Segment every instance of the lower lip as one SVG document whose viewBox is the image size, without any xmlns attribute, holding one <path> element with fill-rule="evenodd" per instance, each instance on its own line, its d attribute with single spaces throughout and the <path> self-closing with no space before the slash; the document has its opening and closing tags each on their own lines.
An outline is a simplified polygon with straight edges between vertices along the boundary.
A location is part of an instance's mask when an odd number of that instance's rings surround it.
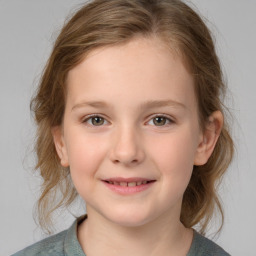
<svg viewBox="0 0 256 256">
<path fill-rule="evenodd" d="M 143 184 L 136 186 L 131 187 L 125 186 L 116 185 L 112 184 L 109 183 L 104 181 L 104 184 L 111 190 L 119 194 L 124 195 L 129 195 L 138 193 L 146 190 L 150 188 L 154 183 L 154 181 L 152 182 L 146 183 L 148 184 Z"/>
</svg>

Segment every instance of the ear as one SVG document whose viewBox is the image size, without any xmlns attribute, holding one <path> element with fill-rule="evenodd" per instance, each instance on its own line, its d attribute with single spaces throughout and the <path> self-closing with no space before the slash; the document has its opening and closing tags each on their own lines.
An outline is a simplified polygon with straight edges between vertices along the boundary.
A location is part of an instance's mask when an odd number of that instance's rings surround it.
<svg viewBox="0 0 256 256">
<path fill-rule="evenodd" d="M 60 162 L 63 167 L 68 167 L 69 165 L 67 152 L 65 143 L 63 135 L 63 131 L 61 126 L 56 126 L 51 129 L 53 130 L 51 130 L 54 142 L 57 153 L 60 159 Z"/>
<path fill-rule="evenodd" d="M 223 116 L 221 112 L 220 111 L 216 111 L 212 113 L 208 119 L 205 129 L 200 139 L 195 158 L 194 163 L 194 165 L 200 166 L 206 164 L 212 153 L 214 149 L 222 129 L 223 125 Z"/>
</svg>

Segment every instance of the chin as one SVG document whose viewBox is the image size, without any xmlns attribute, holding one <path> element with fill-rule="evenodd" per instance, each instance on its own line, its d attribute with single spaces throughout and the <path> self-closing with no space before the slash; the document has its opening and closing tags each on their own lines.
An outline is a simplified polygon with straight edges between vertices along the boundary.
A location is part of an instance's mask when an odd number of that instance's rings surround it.
<svg viewBox="0 0 256 256">
<path fill-rule="evenodd" d="M 122 212 L 115 211 L 113 214 L 109 214 L 106 216 L 105 217 L 110 221 L 118 225 L 125 227 L 139 227 L 144 225 L 148 223 L 151 219 L 149 215 L 141 212 L 128 211 Z"/>
</svg>

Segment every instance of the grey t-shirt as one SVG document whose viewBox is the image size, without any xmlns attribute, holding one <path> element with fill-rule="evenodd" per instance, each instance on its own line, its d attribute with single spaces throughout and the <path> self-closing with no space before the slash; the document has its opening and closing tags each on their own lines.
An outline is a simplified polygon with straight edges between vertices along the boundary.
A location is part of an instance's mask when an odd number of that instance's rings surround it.
<svg viewBox="0 0 256 256">
<path fill-rule="evenodd" d="M 79 218 L 74 222 L 70 228 L 57 234 L 47 238 L 32 245 L 12 255 L 13 256 L 86 256 L 83 251 L 78 241 L 77 234 L 77 227 L 86 217 L 84 216 Z M 194 235 L 193 239 L 192 244 L 188 253 L 187 256 L 231 256 L 216 244 L 210 240 L 202 236 L 194 230 Z"/>
</svg>

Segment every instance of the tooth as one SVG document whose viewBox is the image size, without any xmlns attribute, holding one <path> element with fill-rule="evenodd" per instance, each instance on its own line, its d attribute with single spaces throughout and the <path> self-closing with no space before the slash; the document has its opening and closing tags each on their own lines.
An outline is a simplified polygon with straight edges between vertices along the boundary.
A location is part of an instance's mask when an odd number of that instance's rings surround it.
<svg viewBox="0 0 256 256">
<path fill-rule="evenodd" d="M 111 181 L 109 181 L 109 184 L 113 184 L 113 182 Z"/>
<path fill-rule="evenodd" d="M 116 185 L 120 185 L 119 182 L 114 181 L 114 183 L 112 184 Z"/>
<path fill-rule="evenodd" d="M 142 184 L 142 181 L 140 181 L 135 184 L 138 186 Z"/>
<path fill-rule="evenodd" d="M 120 182 L 120 186 L 127 186 L 127 182 Z"/>
<path fill-rule="evenodd" d="M 128 185 L 128 187 L 132 187 L 136 186 L 136 182 L 129 182 Z"/>
<path fill-rule="evenodd" d="M 143 181 L 142 184 L 147 184 L 147 181 Z"/>
</svg>

